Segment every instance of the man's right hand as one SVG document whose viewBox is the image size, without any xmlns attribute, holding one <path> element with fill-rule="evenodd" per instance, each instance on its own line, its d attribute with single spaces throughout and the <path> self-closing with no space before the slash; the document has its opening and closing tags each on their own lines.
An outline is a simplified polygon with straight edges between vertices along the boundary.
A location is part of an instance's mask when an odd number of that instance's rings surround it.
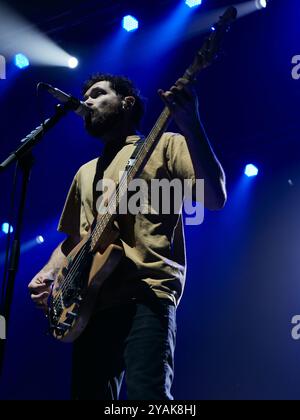
<svg viewBox="0 0 300 420">
<path fill-rule="evenodd" d="M 40 271 L 31 281 L 28 286 L 31 296 L 32 301 L 35 303 L 38 308 L 42 309 L 46 312 L 48 307 L 47 302 L 49 296 L 51 291 L 51 287 L 54 280 L 54 271 Z"/>
<path fill-rule="evenodd" d="M 67 239 L 57 246 L 57 247 L 53 252 L 48 263 L 43 268 L 32 280 L 28 286 L 33 301 L 37 306 L 47 312 L 48 307 L 47 302 L 49 296 L 51 292 L 51 288 L 53 281 L 54 281 L 59 270 L 63 265 L 65 261 L 66 257 L 77 244 L 80 240 L 80 237 L 75 237 L 68 236 Z"/>
</svg>

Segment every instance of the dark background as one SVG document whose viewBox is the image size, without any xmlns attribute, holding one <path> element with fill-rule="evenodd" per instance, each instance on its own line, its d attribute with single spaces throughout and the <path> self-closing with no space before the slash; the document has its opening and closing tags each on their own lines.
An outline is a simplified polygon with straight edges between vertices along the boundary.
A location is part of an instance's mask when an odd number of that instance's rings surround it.
<svg viewBox="0 0 300 420">
<path fill-rule="evenodd" d="M 197 89 L 199 94 L 201 117 L 215 151 L 223 165 L 227 176 L 228 200 L 226 207 L 220 212 L 206 212 L 204 224 L 186 228 L 188 268 L 186 288 L 178 310 L 178 329 L 175 378 L 173 389 L 175 399 L 300 399 L 300 343 L 291 338 L 291 318 L 300 312 L 299 246 L 300 190 L 299 102 L 300 82 L 291 79 L 292 57 L 300 53 L 299 34 L 300 3 L 296 0 L 273 0 L 267 9 L 250 14 L 237 21 L 226 39 L 223 58 L 199 75 Z M 163 25 L 178 7 L 180 0 L 126 1 L 43 1 L 20 2 L 12 0 L 8 4 L 69 53 L 80 59 L 78 69 L 32 66 L 17 72 L 8 59 L 7 80 L 0 80 L 0 161 L 19 144 L 20 140 L 42 121 L 35 93 L 36 83 L 43 80 L 79 97 L 82 83 L 94 70 L 125 74 L 134 80 L 148 101 L 143 130 L 147 135 L 163 106 L 156 93 L 158 88 L 166 89 L 182 74 L 201 44 L 202 36 L 185 37 L 192 20 L 214 9 L 228 5 L 229 1 L 204 0 L 202 6 L 192 11 L 184 25 L 177 15 L 163 31 Z M 53 249 L 63 238 L 55 229 L 71 181 L 80 165 L 97 156 L 101 149 L 100 144 L 86 135 L 81 119 L 70 114 L 35 148 L 36 163 L 33 170 L 27 200 L 20 270 L 16 282 L 11 326 L 8 339 L 4 372 L 0 381 L 0 399 L 65 399 L 69 397 L 70 368 L 70 347 L 55 342 L 45 335 L 47 321 L 33 307 L 27 294 L 27 284 L 47 260 Z M 8 219 L 13 168 L 1 174 L 0 224 Z M 120 35 L 120 19 L 129 12 L 140 19 L 140 30 L 131 34 Z M 250 162 L 256 163 L 260 171 L 258 177 L 248 179 L 243 174 L 244 165 Z M 44 116 L 52 114 L 54 101 L 43 96 Z M 2 272 L 6 235 L 0 234 L 0 268 Z M 44 235 L 45 243 L 37 246 L 34 241 L 35 235 Z"/>
</svg>

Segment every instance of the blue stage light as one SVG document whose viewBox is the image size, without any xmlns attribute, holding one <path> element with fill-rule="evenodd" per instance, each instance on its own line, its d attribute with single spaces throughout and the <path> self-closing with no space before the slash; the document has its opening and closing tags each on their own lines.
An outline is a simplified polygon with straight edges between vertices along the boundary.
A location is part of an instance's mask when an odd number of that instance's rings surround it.
<svg viewBox="0 0 300 420">
<path fill-rule="evenodd" d="M 125 30 L 129 32 L 133 31 L 138 29 L 139 25 L 139 23 L 137 19 L 130 15 L 128 15 L 124 17 L 122 21 L 122 25 Z"/>
<path fill-rule="evenodd" d="M 40 235 L 36 237 L 36 240 L 37 244 L 41 244 L 44 243 L 44 239 L 43 236 Z"/>
<path fill-rule="evenodd" d="M 21 69 L 28 67 L 30 63 L 29 62 L 28 58 L 23 54 L 20 53 L 15 55 L 14 62 L 17 67 Z"/>
<path fill-rule="evenodd" d="M 9 230 L 9 223 L 6 222 L 2 224 L 2 232 L 6 234 L 8 234 Z M 11 225 L 10 227 L 10 233 L 14 232 L 13 231 L 13 227 Z"/>
<path fill-rule="evenodd" d="M 246 176 L 251 177 L 256 176 L 258 173 L 258 169 L 255 165 L 251 164 L 247 164 L 245 168 L 245 171 L 244 172 Z"/>
<path fill-rule="evenodd" d="M 201 5 L 202 4 L 202 0 L 186 0 L 185 2 L 187 6 L 191 7 L 190 8 Z"/>
</svg>

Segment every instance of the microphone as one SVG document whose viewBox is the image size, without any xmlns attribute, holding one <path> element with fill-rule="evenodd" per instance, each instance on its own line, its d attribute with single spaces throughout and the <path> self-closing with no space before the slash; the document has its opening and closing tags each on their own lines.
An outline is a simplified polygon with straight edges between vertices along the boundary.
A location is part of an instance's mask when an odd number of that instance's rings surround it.
<svg viewBox="0 0 300 420">
<path fill-rule="evenodd" d="M 67 94 L 59 89 L 54 87 L 49 84 L 43 82 L 39 82 L 41 83 L 38 83 L 38 88 L 41 87 L 44 89 L 54 97 L 60 102 L 65 104 L 68 103 L 68 104 L 75 113 L 84 118 L 92 114 L 92 110 L 82 101 L 68 94 Z"/>
</svg>

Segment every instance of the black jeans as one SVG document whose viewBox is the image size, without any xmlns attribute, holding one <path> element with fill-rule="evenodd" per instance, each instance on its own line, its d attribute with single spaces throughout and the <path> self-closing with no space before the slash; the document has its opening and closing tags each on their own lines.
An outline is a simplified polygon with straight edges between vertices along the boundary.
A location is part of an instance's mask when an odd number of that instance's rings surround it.
<svg viewBox="0 0 300 420">
<path fill-rule="evenodd" d="M 83 400 L 118 400 L 125 369 L 127 396 L 129 400 L 172 400 L 171 389 L 174 373 L 174 358 L 176 327 L 176 308 L 161 298 L 154 303 L 131 302 L 100 311 L 94 316 L 89 325 L 82 335 L 74 344 L 72 390 L 72 399 Z"/>
</svg>

